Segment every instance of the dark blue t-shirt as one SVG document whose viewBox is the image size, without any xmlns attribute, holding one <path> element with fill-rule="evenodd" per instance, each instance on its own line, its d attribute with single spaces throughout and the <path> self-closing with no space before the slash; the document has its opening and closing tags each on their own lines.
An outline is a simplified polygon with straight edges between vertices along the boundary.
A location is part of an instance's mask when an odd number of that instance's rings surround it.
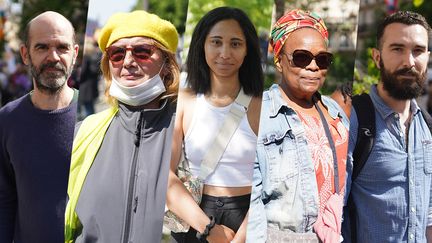
<svg viewBox="0 0 432 243">
<path fill-rule="evenodd" d="M 64 242 L 64 214 L 67 191 L 68 177 L 77 105 L 75 101 L 65 108 L 51 111 L 41 110 L 34 107 L 29 94 L 8 104 L 0 110 L 0 242 L 29 243 L 55 243 Z"/>
</svg>

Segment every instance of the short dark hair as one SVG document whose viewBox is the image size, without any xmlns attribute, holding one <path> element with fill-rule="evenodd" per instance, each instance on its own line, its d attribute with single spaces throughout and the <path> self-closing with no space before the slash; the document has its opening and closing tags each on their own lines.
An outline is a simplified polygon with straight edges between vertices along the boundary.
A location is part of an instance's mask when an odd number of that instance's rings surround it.
<svg viewBox="0 0 432 243">
<path fill-rule="evenodd" d="M 207 93 L 210 89 L 210 70 L 205 58 L 204 44 L 207 36 L 213 26 L 219 21 L 233 19 L 238 22 L 246 39 L 247 49 L 247 53 L 239 70 L 239 78 L 240 84 L 246 94 L 254 96 L 261 96 L 264 88 L 264 77 L 261 62 L 261 56 L 258 37 L 255 27 L 245 13 L 241 10 L 237 8 L 225 7 L 220 7 L 212 10 L 202 17 L 196 26 L 192 35 L 190 48 L 188 54 L 186 64 L 188 72 L 187 81 L 189 87 L 196 93 Z"/>
<path fill-rule="evenodd" d="M 382 37 L 387 26 L 393 23 L 399 23 L 407 25 L 413 25 L 417 24 L 420 25 L 426 29 L 428 36 L 428 42 L 431 37 L 431 33 L 432 31 L 430 26 L 424 17 L 420 14 L 414 12 L 408 11 L 399 11 L 390 15 L 383 19 L 383 21 L 378 25 L 376 38 L 378 48 L 381 49 L 382 45 L 381 40 L 382 42 Z"/>
</svg>

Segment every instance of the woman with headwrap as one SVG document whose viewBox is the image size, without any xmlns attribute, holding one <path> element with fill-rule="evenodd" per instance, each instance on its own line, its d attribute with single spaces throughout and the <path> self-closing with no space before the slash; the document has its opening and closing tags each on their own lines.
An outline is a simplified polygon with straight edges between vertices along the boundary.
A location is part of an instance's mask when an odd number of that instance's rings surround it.
<svg viewBox="0 0 432 243">
<path fill-rule="evenodd" d="M 171 23 L 145 11 L 135 11 L 130 13 L 118 13 L 112 16 L 101 30 L 98 43 L 102 53 L 101 67 L 106 85 L 106 95 L 111 108 L 86 118 L 81 124 L 74 140 L 68 190 L 69 200 L 66 211 L 66 242 L 99 242 L 104 243 L 135 242 L 160 242 L 162 234 L 162 222 L 166 193 L 175 109 L 175 100 L 177 95 L 179 71 L 175 56 L 178 40 L 177 31 Z"/>
<path fill-rule="evenodd" d="M 307 240 L 329 242 L 339 242 L 345 175 L 345 169 L 348 138 L 348 121 L 342 109 L 332 99 L 320 95 L 319 90 L 323 84 L 328 69 L 332 61 L 332 54 L 327 51 L 328 33 L 323 20 L 315 14 L 307 11 L 293 10 L 281 17 L 273 27 L 270 41 L 274 51 L 275 64 L 282 77 L 280 84 L 275 84 L 264 92 L 257 146 L 257 160 L 255 167 L 247 239 L 253 242 L 290 242 L 296 240 Z"/>
</svg>

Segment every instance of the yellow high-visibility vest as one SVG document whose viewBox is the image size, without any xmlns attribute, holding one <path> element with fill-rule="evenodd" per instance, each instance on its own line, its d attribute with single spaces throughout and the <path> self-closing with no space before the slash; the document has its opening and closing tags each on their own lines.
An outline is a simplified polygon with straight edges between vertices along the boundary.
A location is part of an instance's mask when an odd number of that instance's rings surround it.
<svg viewBox="0 0 432 243">
<path fill-rule="evenodd" d="M 69 199 L 66 209 L 65 216 L 65 242 L 70 243 L 74 242 L 77 236 L 78 231 L 82 226 L 75 211 L 79 196 L 86 177 L 98 151 L 103 141 L 106 132 L 111 122 L 118 110 L 117 106 L 113 107 L 96 114 L 87 117 L 82 123 L 77 134 L 74 139 L 71 160 L 70 171 L 67 191 Z"/>
</svg>

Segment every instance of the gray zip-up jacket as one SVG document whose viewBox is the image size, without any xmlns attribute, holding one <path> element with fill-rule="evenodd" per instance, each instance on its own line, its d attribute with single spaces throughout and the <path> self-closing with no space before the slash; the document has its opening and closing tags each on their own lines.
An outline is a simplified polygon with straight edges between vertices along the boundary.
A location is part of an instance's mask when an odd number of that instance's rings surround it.
<svg viewBox="0 0 432 243">
<path fill-rule="evenodd" d="M 160 242 L 162 234 L 163 217 L 167 186 L 167 181 L 171 152 L 172 131 L 174 126 L 175 106 L 166 101 L 160 109 L 149 109 L 134 111 L 121 104 L 107 131 L 101 146 L 88 173 L 78 200 L 76 211 L 82 226 L 82 231 L 76 242 L 124 243 Z"/>
</svg>

